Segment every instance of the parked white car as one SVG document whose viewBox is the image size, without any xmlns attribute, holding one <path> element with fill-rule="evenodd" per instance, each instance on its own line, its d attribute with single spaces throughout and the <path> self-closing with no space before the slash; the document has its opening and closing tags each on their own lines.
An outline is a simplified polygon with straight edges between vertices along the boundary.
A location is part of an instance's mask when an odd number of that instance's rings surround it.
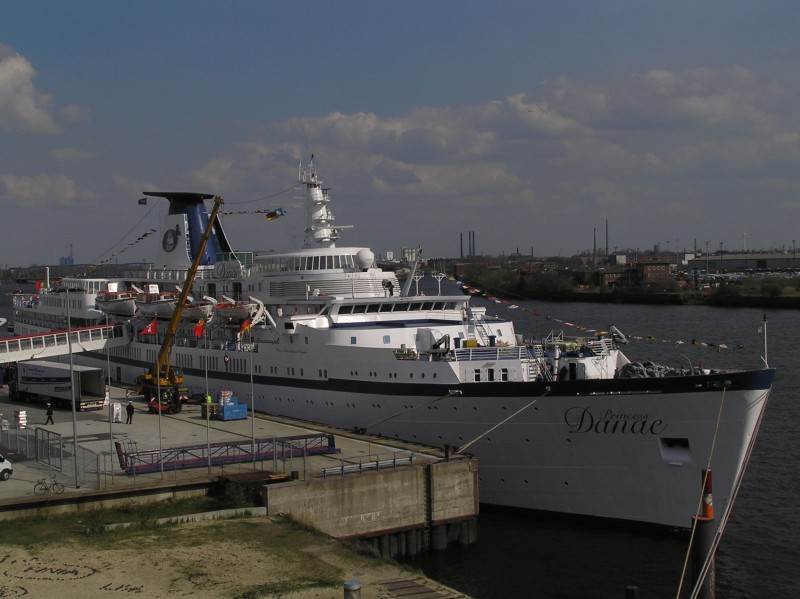
<svg viewBox="0 0 800 599">
<path fill-rule="evenodd" d="M 0 456 L 0 480 L 4 481 L 9 479 L 13 472 L 13 467 L 10 461 L 5 458 L 1 453 Z"/>
</svg>

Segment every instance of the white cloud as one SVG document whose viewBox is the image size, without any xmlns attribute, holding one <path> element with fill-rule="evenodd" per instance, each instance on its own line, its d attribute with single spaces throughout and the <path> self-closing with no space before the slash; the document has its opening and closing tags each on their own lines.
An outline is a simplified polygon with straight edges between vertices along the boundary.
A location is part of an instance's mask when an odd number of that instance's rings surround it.
<svg viewBox="0 0 800 599">
<path fill-rule="evenodd" d="M 77 195 L 75 182 L 63 175 L 50 175 L 42 173 L 34 177 L 5 174 L 0 175 L 0 186 L 4 200 L 34 209 L 43 208 L 57 204 L 66 205 L 72 204 Z"/>
<path fill-rule="evenodd" d="M 0 46 L 0 130 L 15 133 L 51 134 L 60 132 L 60 128 L 53 119 L 51 112 L 52 99 L 50 95 L 38 92 L 33 83 L 36 73 L 28 60 L 4 46 Z"/>
</svg>

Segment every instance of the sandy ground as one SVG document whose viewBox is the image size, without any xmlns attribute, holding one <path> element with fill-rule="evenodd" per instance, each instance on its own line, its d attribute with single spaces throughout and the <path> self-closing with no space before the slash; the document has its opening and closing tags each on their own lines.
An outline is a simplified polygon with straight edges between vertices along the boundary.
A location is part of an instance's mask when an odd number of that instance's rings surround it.
<svg viewBox="0 0 800 599">
<path fill-rule="evenodd" d="M 387 589 L 386 584 L 400 580 L 417 582 L 440 597 L 464 597 L 419 575 L 387 562 L 371 559 L 346 549 L 338 541 L 319 536 L 295 550 L 276 555 L 250 543 L 221 539 L 219 523 L 188 523 L 170 529 L 168 541 L 152 533 L 145 532 L 100 543 L 100 547 L 78 541 L 25 547 L 0 545 L 0 597 L 48 597 L 94 599 L 138 596 L 153 598 L 193 597 L 199 599 L 277 597 L 288 599 L 342 599 L 344 581 L 357 580 L 362 584 L 361 599 L 386 599 L 398 596 Z M 286 592 L 287 583 L 305 575 L 312 580 L 318 573 L 320 578 L 331 575 L 342 582 L 330 587 L 311 587 L 300 591 Z M 248 526 L 258 527 L 267 534 L 279 534 L 282 528 L 266 519 L 246 520 Z"/>
</svg>

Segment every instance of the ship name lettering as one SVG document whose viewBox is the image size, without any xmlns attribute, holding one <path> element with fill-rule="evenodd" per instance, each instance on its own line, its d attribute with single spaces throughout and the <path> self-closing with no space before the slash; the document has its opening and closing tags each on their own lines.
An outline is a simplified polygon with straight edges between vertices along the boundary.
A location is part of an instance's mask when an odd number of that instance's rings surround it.
<svg viewBox="0 0 800 599">
<path fill-rule="evenodd" d="M 214 271 L 214 277 L 220 279 L 232 279 L 241 277 L 242 273 L 240 262 L 230 261 L 220 262 L 215 264 Z"/>
<path fill-rule="evenodd" d="M 631 413 L 615 412 L 609 409 L 596 415 L 587 407 L 574 406 L 565 411 L 564 419 L 570 433 L 622 434 L 655 435 L 661 434 L 668 426 L 660 419 L 651 419 L 647 413 Z"/>
</svg>

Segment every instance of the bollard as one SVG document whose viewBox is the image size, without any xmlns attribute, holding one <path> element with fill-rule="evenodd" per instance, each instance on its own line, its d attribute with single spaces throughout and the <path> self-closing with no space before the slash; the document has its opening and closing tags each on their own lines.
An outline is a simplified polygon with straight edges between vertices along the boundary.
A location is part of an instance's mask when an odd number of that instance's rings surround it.
<svg viewBox="0 0 800 599">
<path fill-rule="evenodd" d="M 361 595 L 361 585 L 360 581 L 356 580 L 351 580 L 349 581 L 345 581 L 343 587 L 344 591 L 343 595 L 344 599 L 360 599 Z"/>
<path fill-rule="evenodd" d="M 692 583 L 697 592 L 695 596 L 699 599 L 716 599 L 716 582 L 714 548 L 716 529 L 714 514 L 712 492 L 712 470 L 702 470 L 703 492 L 702 515 L 692 517 L 695 528 L 695 532 L 690 553 L 692 564 Z M 705 575 L 701 583 L 700 579 L 705 568 Z"/>
</svg>

